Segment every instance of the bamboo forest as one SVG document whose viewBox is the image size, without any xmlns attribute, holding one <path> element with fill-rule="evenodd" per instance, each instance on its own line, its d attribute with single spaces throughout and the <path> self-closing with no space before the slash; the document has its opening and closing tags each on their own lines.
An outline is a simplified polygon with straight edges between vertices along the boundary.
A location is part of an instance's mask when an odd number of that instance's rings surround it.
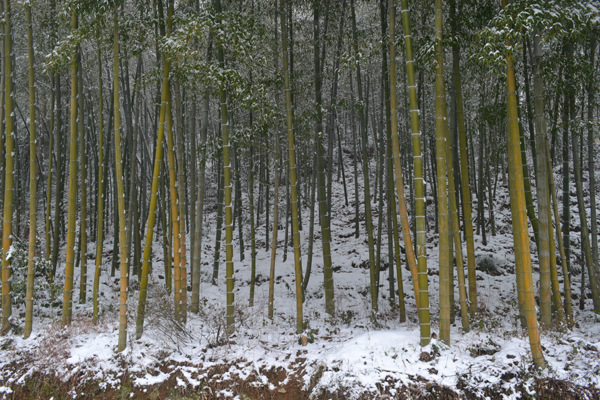
<svg viewBox="0 0 600 400">
<path fill-rule="evenodd" d="M 600 163 L 600 2 L 587 0 L 0 0 L 0 163 L 1 257 L 0 398 L 14 399 L 600 399 L 600 284 L 598 206 Z"/>
</svg>

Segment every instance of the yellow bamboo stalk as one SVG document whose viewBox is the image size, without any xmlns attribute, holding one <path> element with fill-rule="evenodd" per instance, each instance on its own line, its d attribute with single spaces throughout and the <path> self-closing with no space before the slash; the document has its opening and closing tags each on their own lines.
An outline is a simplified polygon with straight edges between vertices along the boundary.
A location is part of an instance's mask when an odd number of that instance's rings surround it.
<svg viewBox="0 0 600 400">
<path fill-rule="evenodd" d="M 304 328 L 303 314 L 302 273 L 299 230 L 298 200 L 297 191 L 296 162 L 295 145 L 290 84 L 288 61 L 287 36 L 287 28 L 284 5 L 287 0 L 281 0 L 280 12 L 282 13 L 280 20 L 281 21 L 283 65 L 284 79 L 284 87 L 286 102 L 286 115 L 288 138 L 288 151 L 289 173 L 291 192 L 292 224 L 296 289 L 296 330 L 298 334 L 302 332 Z"/>
<path fill-rule="evenodd" d="M 164 148 L 164 136 L 166 115 L 168 98 L 170 65 L 169 61 L 165 57 L 163 66 L 162 89 L 157 141 L 156 146 L 154 162 L 147 227 L 140 280 L 140 287 L 136 325 L 136 336 L 139 340 L 143 333 L 143 328 L 147 295 L 148 279 L 150 269 L 154 231 L 156 224 L 156 219 L 161 170 Z"/>
<path fill-rule="evenodd" d="M 126 229 L 125 193 L 124 189 L 120 127 L 121 116 L 120 112 L 119 71 L 118 21 L 117 4 L 115 4 L 113 10 L 113 75 L 114 105 L 114 127 L 115 161 L 118 205 L 119 235 L 120 271 L 120 297 L 118 351 L 121 352 L 126 349 L 127 339 L 127 308 L 128 286 L 128 273 L 127 252 Z"/>
<path fill-rule="evenodd" d="M 450 344 L 450 316 L 451 312 L 450 295 L 450 279 L 451 257 L 448 207 L 446 155 L 447 121 L 443 63 L 444 57 L 442 43 L 442 0 L 436 0 L 435 4 L 436 52 L 436 137 L 436 157 L 437 185 L 439 240 L 439 291 L 440 313 L 440 340 L 447 344 Z"/>
<path fill-rule="evenodd" d="M 411 271 L 421 330 L 421 345 L 427 345 L 430 340 L 430 320 L 426 242 L 425 194 L 423 175 L 422 135 L 420 130 L 419 113 L 414 66 L 414 62 L 408 4 L 408 0 L 401 0 L 401 6 L 404 42 L 411 123 L 411 130 L 413 150 L 413 161 L 415 196 L 416 246 L 416 260 L 413 249 L 408 218 L 403 218 L 401 209 L 401 222 L 407 257 L 407 262 Z M 392 144 L 394 151 L 397 145 L 399 150 L 399 140 L 396 133 L 396 140 L 392 134 Z M 396 183 L 398 194 L 402 188 L 398 180 L 398 176 L 402 177 L 402 173 L 396 174 Z M 398 159 L 395 169 L 399 170 L 401 164 Z M 396 85 L 390 85 L 395 89 Z M 393 113 L 396 108 L 392 107 Z M 392 61 L 396 57 L 391 57 Z M 393 128 L 397 124 L 392 124 Z"/>
<path fill-rule="evenodd" d="M 512 53 L 510 49 L 512 44 L 507 39 L 506 44 L 507 80 L 507 92 L 508 114 L 507 123 L 509 166 L 509 173 L 512 177 L 512 186 L 511 206 L 513 221 L 513 231 L 515 247 L 515 259 L 519 258 L 522 271 L 524 302 L 524 314 L 526 320 L 533 360 L 538 367 L 544 368 L 545 364 L 540 341 L 540 336 L 535 306 L 528 229 L 524 182 L 517 110 L 516 86 L 515 75 Z M 506 7 L 508 0 L 503 0 L 503 7 Z"/>
</svg>

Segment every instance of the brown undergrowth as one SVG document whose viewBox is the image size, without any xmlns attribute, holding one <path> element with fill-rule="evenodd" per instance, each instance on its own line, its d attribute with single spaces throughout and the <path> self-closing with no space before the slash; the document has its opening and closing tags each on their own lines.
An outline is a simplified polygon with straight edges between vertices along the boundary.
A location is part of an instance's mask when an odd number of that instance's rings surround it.
<svg viewBox="0 0 600 400">
<path fill-rule="evenodd" d="M 301 363 L 292 373 L 283 368 L 261 369 L 256 373 L 243 378 L 234 373 L 228 374 L 230 365 L 220 365 L 206 369 L 196 366 L 170 363 L 161 366 L 160 371 L 171 372 L 168 379 L 158 384 L 142 386 L 134 385 L 136 376 L 126 373 L 120 378 L 119 384 L 107 388 L 103 382 L 90 378 L 84 373 L 75 374 L 64 380 L 57 376 L 35 372 L 25 379 L 9 385 L 5 381 L 1 384 L 10 387 L 13 392 L 3 394 L 4 399 L 58 400 L 75 399 L 127 399 L 152 400 L 172 399 L 173 400 L 238 398 L 244 400 L 262 400 L 347 399 L 351 397 L 363 400 L 376 398 L 383 399 L 414 399 L 433 400 L 480 399 L 484 398 L 495 400 L 518 394 L 520 399 L 575 400 L 589 400 L 600 399 L 600 390 L 592 387 L 580 387 L 569 382 L 550 379 L 535 379 L 527 383 L 523 382 L 511 387 L 493 385 L 475 390 L 470 389 L 467 382 L 456 390 L 426 380 L 421 377 L 416 376 L 411 384 L 405 385 L 389 375 L 377 385 L 377 392 L 354 388 L 332 387 L 320 393 L 310 394 L 320 378 L 318 371 L 310 380 L 310 387 L 304 390 L 304 367 Z M 192 386 L 182 372 L 184 368 L 188 371 L 193 370 L 192 377 L 198 384 Z M 23 367 L 18 365 L 12 365 L 15 371 Z"/>
</svg>

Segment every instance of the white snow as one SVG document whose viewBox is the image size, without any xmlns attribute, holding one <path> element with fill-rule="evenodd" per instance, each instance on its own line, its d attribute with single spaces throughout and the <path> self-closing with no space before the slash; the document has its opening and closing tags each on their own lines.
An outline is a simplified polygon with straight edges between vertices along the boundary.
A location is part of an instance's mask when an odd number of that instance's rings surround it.
<svg viewBox="0 0 600 400">
<path fill-rule="evenodd" d="M 500 188 L 495 202 L 497 236 L 489 235 L 486 246 L 476 234 L 476 257 L 492 256 L 502 275 L 493 276 L 477 271 L 480 317 L 471 321 L 471 331 L 465 334 L 460 327 L 460 313 L 451 329 L 451 342 L 449 347 L 434 339 L 424 348 L 419 343 L 420 335 L 410 275 L 403 263 L 402 272 L 408 321 L 399 323 L 397 311 L 389 305 L 388 267 L 381 273 L 379 312 L 373 315 L 370 304 L 368 258 L 363 224 L 360 238 L 354 238 L 353 176 L 347 176 L 350 205 L 344 206 L 342 187 L 335 182 L 331 227 L 336 309 L 336 317 L 327 317 L 324 307 L 320 229 L 315 227 L 313 270 L 306 296 L 304 313 L 309 344 L 302 347 L 295 332 L 295 291 L 293 252 L 289 247 L 286 262 L 282 261 L 284 232 L 280 230 L 277 254 L 274 321 L 267 319 L 270 250 L 264 248 L 264 214 L 257 230 L 257 282 L 254 307 L 248 307 L 250 264 L 250 250 L 246 249 L 244 262 L 239 260 L 239 249 L 234 242 L 236 286 L 236 333 L 228 338 L 225 334 L 225 264 L 222 258 L 217 287 L 211 284 L 216 215 L 210 212 L 205 216 L 199 316 L 189 313 L 184 332 L 178 328 L 172 317 L 172 300 L 164 289 L 161 243 L 155 243 L 144 336 L 135 341 L 136 290 L 129 294 L 128 349 L 117 354 L 119 277 L 109 277 L 111 259 L 105 255 L 100 290 L 100 309 L 105 310 L 98 327 L 91 323 L 93 273 L 88 273 L 88 304 L 74 304 L 74 320 L 70 327 L 62 327 L 56 308 L 51 309 L 55 316 L 35 317 L 33 336 L 28 341 L 16 336 L 0 338 L 0 392 L 8 398 L 17 385 L 37 371 L 67 380 L 75 376 L 100 382 L 100 388 L 120 388 L 124 374 L 128 374 L 135 390 L 142 391 L 175 377 L 176 386 L 186 390 L 211 390 L 211 384 L 221 388 L 243 379 L 252 387 L 275 392 L 296 377 L 313 395 L 342 388 L 350 398 L 366 393 L 399 394 L 402 388 L 434 383 L 454 390 L 484 395 L 484 389 L 494 386 L 502 389 L 504 398 L 519 399 L 516 387 L 535 393 L 535 378 L 553 378 L 600 389 L 600 323 L 591 310 L 591 299 L 586 300 L 586 311 L 580 311 L 574 299 L 576 326 L 570 331 L 542 332 L 542 344 L 548 368 L 541 372 L 532 368 L 528 338 L 518 321 L 508 194 Z M 438 333 L 437 237 L 429 230 L 428 250 L 429 286 L 431 303 L 432 333 Z M 309 210 L 303 209 L 304 229 L 301 233 L 303 268 L 306 267 Z M 217 389 L 216 396 L 233 399 L 239 393 L 231 389 Z M 381 260 L 387 263 L 387 231 L 384 223 Z M 572 292 L 579 293 L 579 275 L 573 275 Z M 103 249 L 112 249 L 110 233 Z M 534 245 L 531 251 L 535 269 L 537 260 Z M 250 246 L 248 222 L 245 243 Z M 455 300 L 458 308 L 458 290 L 455 284 Z M 378 212 L 378 202 L 373 202 L 374 214 Z M 429 204 L 429 216 L 433 214 L 433 204 Z"/>
</svg>

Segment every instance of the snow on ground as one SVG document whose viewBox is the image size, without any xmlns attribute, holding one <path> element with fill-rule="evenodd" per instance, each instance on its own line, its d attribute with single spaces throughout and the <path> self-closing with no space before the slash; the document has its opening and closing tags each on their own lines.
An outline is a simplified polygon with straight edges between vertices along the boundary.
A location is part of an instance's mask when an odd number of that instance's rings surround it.
<svg viewBox="0 0 600 400">
<path fill-rule="evenodd" d="M 586 300 L 586 311 L 580 311 L 574 298 L 577 325 L 571 331 L 543 332 L 542 343 L 549 368 L 538 372 L 532 366 L 527 335 L 518 324 L 508 195 L 500 189 L 496 204 L 497 236 L 488 235 L 486 246 L 476 235 L 476 253 L 479 260 L 488 257 L 496 268 L 490 272 L 477 271 L 480 316 L 471 321 L 471 332 L 465 333 L 460 326 L 457 287 L 455 292 L 457 318 L 451 329 L 451 343 L 448 347 L 435 338 L 425 347 L 419 346 L 419 330 L 410 275 L 404 264 L 402 270 L 408 321 L 400 323 L 396 307 L 390 305 L 387 263 L 381 273 L 379 311 L 375 315 L 370 309 L 368 254 L 363 223 L 360 238 L 354 238 L 353 177 L 347 177 L 351 204 L 344 207 L 342 187 L 336 183 L 332 222 L 336 317 L 325 314 L 320 239 L 318 225 L 315 231 L 313 271 L 307 291 L 304 311 L 308 344 L 304 347 L 295 333 L 295 306 L 293 253 L 290 246 L 286 262 L 282 261 L 284 231 L 279 233 L 275 286 L 275 315 L 272 321 L 267 316 L 270 252 L 264 246 L 264 225 L 258 228 L 257 283 L 254 307 L 249 306 L 250 251 L 246 249 L 244 262 L 239 262 L 239 250 L 235 248 L 236 300 L 236 333 L 228 338 L 225 334 L 225 283 L 223 261 L 217 286 L 211 285 L 215 222 L 215 213 L 208 213 L 203 246 L 201 310 L 198 316 L 190 313 L 184 330 L 179 330 L 172 316 L 172 301 L 164 289 L 161 246 L 156 244 L 144 337 L 135 341 L 136 290 L 129 297 L 129 333 L 127 350 L 117 354 L 118 320 L 118 277 L 109 277 L 110 263 L 106 255 L 101 287 L 101 322 L 95 327 L 91 321 L 92 303 L 75 305 L 73 325 L 66 327 L 60 325 L 60 304 L 48 305 L 44 317 L 35 317 L 33 336 L 26 340 L 16 335 L 0 338 L 0 393 L 7 399 L 16 387 L 38 372 L 56 376 L 66 382 L 73 378 L 97 382 L 100 388 L 119 388 L 125 375 L 130 377 L 135 390 L 142 391 L 176 377 L 176 385 L 187 390 L 210 390 L 211 384 L 243 380 L 250 386 L 276 392 L 293 379 L 298 379 L 313 396 L 340 391 L 347 397 L 358 397 L 363 393 L 399 395 L 402 387 L 435 384 L 459 392 L 486 397 L 486 389 L 497 388 L 506 399 L 519 398 L 517 386 L 534 393 L 534 379 L 547 377 L 600 389 L 600 325 L 592 310 L 591 298 Z M 428 248 L 429 287 L 431 300 L 432 333 L 438 331 L 437 239 L 432 233 L 431 221 Z M 309 212 L 305 208 L 303 215 L 305 228 L 301 234 L 303 267 L 306 263 Z M 219 398 L 245 398 L 229 387 L 210 395 Z M 387 261 L 387 232 L 383 226 L 382 259 Z M 578 275 L 573 277 L 573 292 L 580 294 Z M 90 300 L 93 274 L 88 273 L 88 296 Z M 73 398 L 86 395 L 73 387 Z M 90 256 L 87 268 L 92 272 L 93 262 Z M 377 201 L 373 221 L 377 227 Z M 111 251 L 112 243 L 106 243 L 104 251 Z"/>
</svg>

